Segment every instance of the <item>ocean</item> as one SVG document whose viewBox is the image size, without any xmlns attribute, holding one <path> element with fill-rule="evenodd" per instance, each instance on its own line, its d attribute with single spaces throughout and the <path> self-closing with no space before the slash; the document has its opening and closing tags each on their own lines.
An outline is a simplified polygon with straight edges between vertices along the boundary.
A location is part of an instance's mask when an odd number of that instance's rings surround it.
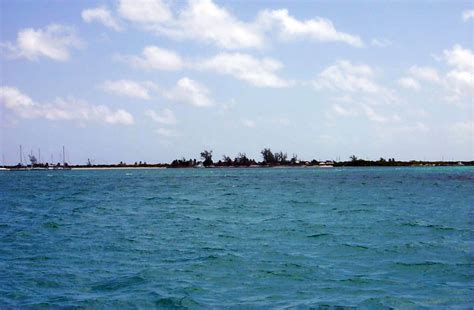
<svg viewBox="0 0 474 310">
<path fill-rule="evenodd" d="M 474 301 L 474 167 L 405 167 L 401 168 L 364 168 L 200 169 L 52 171 L 0 171 L 0 308 L 132 308 L 324 308 L 473 308 Z"/>
</svg>

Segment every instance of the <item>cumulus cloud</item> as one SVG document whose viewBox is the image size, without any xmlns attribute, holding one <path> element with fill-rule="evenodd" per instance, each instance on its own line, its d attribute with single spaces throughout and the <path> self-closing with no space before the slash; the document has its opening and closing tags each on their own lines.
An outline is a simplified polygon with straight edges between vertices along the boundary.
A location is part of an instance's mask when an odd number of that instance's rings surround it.
<svg viewBox="0 0 474 310">
<path fill-rule="evenodd" d="M 290 15 L 286 9 L 261 11 L 253 21 L 243 21 L 236 17 L 224 7 L 216 5 L 212 0 L 189 0 L 182 9 L 174 15 L 171 9 L 163 0 L 120 0 L 118 7 L 119 15 L 137 25 L 142 29 L 178 40 L 188 39 L 216 45 L 221 48 L 232 49 L 263 48 L 270 39 L 269 35 L 275 34 L 280 40 L 287 41 L 295 39 L 310 39 L 321 42 L 341 42 L 358 47 L 363 46 L 362 40 L 357 36 L 337 30 L 330 20 L 318 17 L 313 19 L 301 21 Z"/>
<path fill-rule="evenodd" d="M 401 121 L 401 118 L 396 114 L 392 113 L 388 115 L 381 114 L 380 112 L 375 110 L 375 108 L 364 102 L 351 102 L 353 103 L 339 104 L 332 104 L 325 114 L 327 119 L 332 120 L 340 118 L 355 117 L 362 117 L 372 122 L 377 123 L 392 123 Z"/>
<path fill-rule="evenodd" d="M 175 125 L 177 122 L 176 118 L 172 110 L 168 109 L 165 109 L 160 112 L 152 111 L 154 110 L 149 110 L 145 111 L 146 116 L 150 117 L 152 120 L 160 124 L 167 125 Z"/>
<path fill-rule="evenodd" d="M 444 59 L 452 69 L 446 73 L 446 82 L 452 94 L 448 97 L 453 100 L 457 100 L 464 97 L 470 97 L 474 96 L 474 54 L 471 50 L 456 44 L 452 49 L 443 51 Z"/>
<path fill-rule="evenodd" d="M 455 45 L 452 49 L 443 51 L 444 57 L 447 63 L 452 66 L 459 70 L 474 71 L 474 55 L 472 51 L 459 45 Z"/>
<path fill-rule="evenodd" d="M 376 93 L 381 91 L 382 89 L 374 80 L 375 72 L 370 66 L 362 64 L 352 64 L 350 61 L 342 60 L 324 70 L 323 70 L 313 82 L 314 87 L 319 90 L 324 89 L 335 91 L 357 92 L 370 93 Z"/>
<path fill-rule="evenodd" d="M 414 90 L 418 90 L 420 89 L 420 85 L 418 81 L 411 77 L 403 77 L 398 80 L 398 83 L 401 87 Z"/>
<path fill-rule="evenodd" d="M 474 10 L 465 10 L 462 15 L 463 21 L 467 21 L 474 18 Z"/>
<path fill-rule="evenodd" d="M 112 15 L 110 11 L 104 6 L 100 6 L 100 7 L 88 9 L 83 10 L 81 14 L 82 18 L 86 23 L 90 23 L 96 21 L 101 23 L 105 26 L 116 31 L 121 31 L 121 27 L 117 21 Z"/>
<path fill-rule="evenodd" d="M 246 54 L 236 53 L 221 53 L 211 58 L 200 61 L 195 66 L 197 69 L 214 71 L 220 74 L 229 75 L 258 87 L 271 87 L 275 88 L 288 87 L 291 83 L 279 77 L 276 72 L 282 68 L 282 64 L 274 59 L 268 58 L 258 59 Z"/>
<path fill-rule="evenodd" d="M 115 81 L 106 81 L 99 87 L 107 92 L 113 94 L 129 97 L 148 100 L 150 99 L 149 90 L 147 87 L 146 83 L 141 83 L 130 80 L 117 80 Z"/>
<path fill-rule="evenodd" d="M 29 96 L 20 92 L 17 88 L 5 86 L 0 88 L 0 104 L 4 105 L 9 110 L 21 118 L 29 119 L 38 118 L 42 118 L 50 120 L 63 120 L 92 121 L 111 124 L 133 125 L 134 119 L 132 115 L 123 109 L 113 110 L 106 106 L 102 105 L 91 105 L 84 101 L 71 98 L 64 99 L 60 98 L 55 99 L 52 103 L 46 103 L 44 104 L 33 101 Z"/>
<path fill-rule="evenodd" d="M 10 56 L 16 58 L 25 58 L 29 60 L 36 60 L 43 56 L 57 61 L 65 61 L 69 59 L 70 55 L 70 49 L 75 48 L 79 48 L 83 46 L 82 41 L 77 37 L 73 28 L 58 24 L 51 24 L 43 29 L 26 28 L 18 32 L 16 43 L 7 42 L 1 43 L 2 47 L 7 50 Z"/>
<path fill-rule="evenodd" d="M 168 24 L 158 25 L 151 29 L 158 34 L 163 34 L 176 39 L 191 39 L 214 44 L 222 48 L 232 49 L 247 48 L 261 48 L 264 44 L 264 38 L 261 32 L 254 25 L 240 21 L 224 8 L 218 6 L 210 0 L 204 0 L 200 1 L 189 1 L 186 7 L 181 11 L 176 19 Z"/>
<path fill-rule="evenodd" d="M 413 66 L 409 68 L 408 73 L 414 78 L 434 83 L 440 83 L 441 79 L 439 75 L 437 70 L 431 67 L 429 67 Z"/>
<path fill-rule="evenodd" d="M 177 83 L 175 87 L 170 90 L 160 90 L 161 94 L 166 98 L 173 101 L 190 105 L 198 107 L 208 107 L 214 105 L 214 103 L 210 97 L 210 93 L 208 89 L 203 85 L 187 77 L 185 77 L 180 79 Z"/>
<path fill-rule="evenodd" d="M 377 75 L 374 69 L 368 65 L 364 64 L 355 64 L 345 60 L 340 60 L 320 72 L 316 79 L 310 82 L 317 91 L 321 92 L 325 91 L 335 96 L 330 99 L 336 103 L 331 105 L 324 115 L 330 120 L 343 117 L 364 117 L 373 122 L 383 123 L 395 120 L 393 117 L 387 117 L 382 115 L 375 111 L 373 107 L 383 104 L 390 104 L 398 101 L 398 98 L 392 90 L 379 84 L 376 79 Z"/>
<path fill-rule="evenodd" d="M 198 82 L 187 77 L 184 77 L 177 81 L 175 87 L 163 87 L 155 83 L 149 81 L 141 82 L 129 80 L 105 81 L 100 87 L 107 92 L 119 95 L 148 100 L 152 98 L 152 94 L 155 93 L 171 101 L 191 105 L 197 107 L 208 107 L 214 105 L 213 101 L 210 97 L 210 91 L 203 85 Z M 165 112 L 169 117 L 169 112 Z M 148 112 L 148 116 L 152 115 Z M 159 118 L 153 118 L 156 120 Z"/>
<path fill-rule="evenodd" d="M 438 59 L 445 62 L 450 70 L 441 74 L 435 68 L 429 67 L 411 66 L 408 71 L 408 76 L 404 77 L 399 80 L 399 84 L 404 87 L 419 90 L 421 81 L 439 85 L 446 93 L 446 99 L 449 101 L 458 101 L 463 98 L 472 98 L 474 95 L 474 53 L 469 49 L 456 44 L 450 49 L 444 50 L 442 56 Z"/>
<path fill-rule="evenodd" d="M 258 87 L 269 87 L 278 88 L 290 86 L 292 83 L 279 77 L 277 73 L 283 66 L 279 61 L 269 58 L 265 58 L 259 59 L 247 54 L 239 53 L 220 53 L 212 57 L 195 61 L 184 61 L 181 56 L 173 51 L 164 49 L 156 46 L 148 46 L 144 48 L 141 56 L 129 55 L 125 56 L 121 55 L 116 56 L 117 60 L 124 62 L 133 67 L 149 70 L 177 70 L 185 68 L 208 71 L 212 71 L 224 75 L 228 75 Z"/>
<path fill-rule="evenodd" d="M 265 10 L 259 13 L 257 20 L 257 23 L 265 30 L 269 30 L 276 29 L 280 38 L 285 41 L 297 39 L 310 39 L 322 42 L 341 42 L 358 47 L 364 46 L 362 40 L 357 36 L 336 30 L 333 24 L 330 20 L 322 18 L 318 18 L 302 21 L 298 20 L 289 14 L 288 10 L 284 9 L 278 10 Z"/>
<path fill-rule="evenodd" d="M 116 56 L 116 60 L 124 62 L 133 67 L 148 70 L 161 70 L 172 71 L 182 69 L 184 65 L 184 63 L 180 56 L 176 53 L 170 50 L 165 49 L 155 46 L 146 46 L 143 50 L 141 56 L 131 55 L 120 55 Z"/>
<path fill-rule="evenodd" d="M 149 24 L 160 23 L 168 21 L 172 19 L 172 14 L 168 6 L 163 1 L 159 0 L 119 0 L 118 10 L 119 14 L 124 18 L 133 22 L 144 24 Z"/>
</svg>

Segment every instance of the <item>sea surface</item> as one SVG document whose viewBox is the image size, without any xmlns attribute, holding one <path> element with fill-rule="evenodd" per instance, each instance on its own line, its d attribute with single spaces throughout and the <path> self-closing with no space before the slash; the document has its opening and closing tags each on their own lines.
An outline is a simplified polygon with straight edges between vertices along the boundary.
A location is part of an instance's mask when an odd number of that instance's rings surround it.
<svg viewBox="0 0 474 310">
<path fill-rule="evenodd" d="M 199 169 L 68 171 L 0 171 L 0 309 L 35 308 L 99 308 L 103 309 L 146 308 L 335 308 L 473 308 L 474 301 L 474 167 L 424 167 L 420 168 L 238 169 Z"/>
</svg>

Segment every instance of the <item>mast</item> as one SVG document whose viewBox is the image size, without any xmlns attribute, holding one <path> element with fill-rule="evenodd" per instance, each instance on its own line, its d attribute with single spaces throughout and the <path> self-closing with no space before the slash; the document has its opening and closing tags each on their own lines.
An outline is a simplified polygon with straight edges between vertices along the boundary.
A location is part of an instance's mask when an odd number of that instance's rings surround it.
<svg viewBox="0 0 474 310">
<path fill-rule="evenodd" d="M 63 144 L 63 168 L 65 165 L 65 148 Z"/>
<path fill-rule="evenodd" d="M 21 167 L 23 162 L 22 161 L 22 145 L 20 145 L 20 163 Z"/>
<path fill-rule="evenodd" d="M 41 163 L 41 152 L 39 147 L 38 152 L 38 162 Z"/>
</svg>

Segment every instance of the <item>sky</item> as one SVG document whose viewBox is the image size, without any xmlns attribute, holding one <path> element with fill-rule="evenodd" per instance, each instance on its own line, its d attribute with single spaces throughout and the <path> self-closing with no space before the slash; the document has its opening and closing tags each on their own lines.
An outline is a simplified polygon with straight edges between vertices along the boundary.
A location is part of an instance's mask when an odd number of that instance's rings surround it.
<svg viewBox="0 0 474 310">
<path fill-rule="evenodd" d="M 474 160 L 474 53 L 474 5 L 472 1 L 196 1 L 151 0 L 83 1 L 53 0 L 37 1 L 0 1 L 0 150 L 3 164 L 18 164 L 20 143 L 25 154 L 41 150 L 42 161 L 58 161 L 63 144 L 66 148 L 66 160 L 73 164 L 85 164 L 89 158 L 95 163 L 107 163 L 145 161 L 151 163 L 168 162 L 176 158 L 198 158 L 203 149 L 214 150 L 214 160 L 220 160 L 224 154 L 233 157 L 241 152 L 260 161 L 260 151 L 266 147 L 308 160 L 347 160 L 352 155 L 366 159 L 393 158 L 401 160 Z"/>
</svg>

